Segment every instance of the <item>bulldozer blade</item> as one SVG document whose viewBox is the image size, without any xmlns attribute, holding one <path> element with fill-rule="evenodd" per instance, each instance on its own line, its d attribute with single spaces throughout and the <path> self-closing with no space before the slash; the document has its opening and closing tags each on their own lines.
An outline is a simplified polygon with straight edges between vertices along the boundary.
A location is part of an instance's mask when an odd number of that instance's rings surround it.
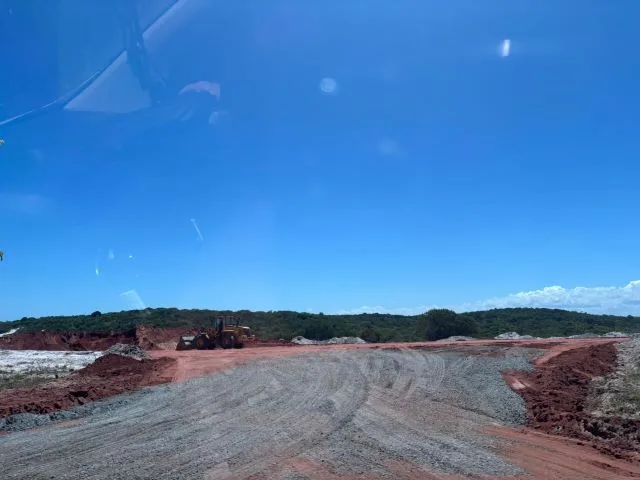
<svg viewBox="0 0 640 480">
<path fill-rule="evenodd" d="M 178 343 L 176 347 L 176 350 L 185 350 L 194 349 L 195 347 L 194 340 L 195 336 L 181 336 Z"/>
</svg>

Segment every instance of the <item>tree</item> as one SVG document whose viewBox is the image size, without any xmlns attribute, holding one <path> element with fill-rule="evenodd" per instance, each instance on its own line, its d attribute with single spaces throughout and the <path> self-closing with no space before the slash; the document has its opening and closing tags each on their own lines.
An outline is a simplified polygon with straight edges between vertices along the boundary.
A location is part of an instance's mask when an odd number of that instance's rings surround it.
<svg viewBox="0 0 640 480">
<path fill-rule="evenodd" d="M 457 315 L 454 311 L 446 309 L 431 309 L 421 316 L 418 322 L 418 335 L 421 337 L 431 341 L 445 338 L 457 335 L 472 335 L 477 333 L 478 329 L 476 322 L 472 317 L 465 315 Z"/>
<path fill-rule="evenodd" d="M 335 336 L 333 326 L 326 322 L 314 322 L 305 328 L 303 336 L 309 339 L 318 340 L 326 340 L 331 338 Z"/>
<path fill-rule="evenodd" d="M 376 343 L 380 341 L 380 333 L 376 330 L 370 326 L 369 326 L 360 334 L 360 338 L 364 340 L 369 343 Z"/>
<path fill-rule="evenodd" d="M 98 317 L 102 315 L 100 311 L 94 311 L 91 315 L 91 317 Z"/>
</svg>

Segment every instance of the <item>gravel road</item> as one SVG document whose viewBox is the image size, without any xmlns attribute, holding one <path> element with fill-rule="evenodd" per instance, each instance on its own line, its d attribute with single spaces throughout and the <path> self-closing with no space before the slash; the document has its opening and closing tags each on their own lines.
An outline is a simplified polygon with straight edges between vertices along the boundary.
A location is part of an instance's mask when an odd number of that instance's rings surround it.
<svg viewBox="0 0 640 480">
<path fill-rule="evenodd" d="M 202 378 L 155 387 L 100 403 L 81 421 L 0 436 L 2 479 L 84 478 L 127 479 L 143 478 L 174 479 L 279 478 L 283 479 L 364 477 L 377 478 L 416 478 L 416 472 L 439 474 L 482 475 L 510 475 L 523 473 L 500 457 L 498 442 L 482 430 L 488 426 L 522 424 L 525 414 L 524 402 L 503 381 L 499 372 L 504 369 L 529 369 L 531 358 L 541 352 L 523 348 L 473 347 L 460 352 L 393 348 L 378 350 L 324 351 L 257 361 Z"/>
</svg>

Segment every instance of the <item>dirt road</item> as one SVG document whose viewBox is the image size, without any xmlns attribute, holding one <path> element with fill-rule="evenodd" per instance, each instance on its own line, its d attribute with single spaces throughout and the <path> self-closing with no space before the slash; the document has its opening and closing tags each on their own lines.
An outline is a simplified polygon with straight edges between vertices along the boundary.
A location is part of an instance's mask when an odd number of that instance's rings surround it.
<svg viewBox="0 0 640 480">
<path fill-rule="evenodd" d="M 394 477 L 405 466 L 438 473 L 508 475 L 520 472 L 497 454 L 499 443 L 483 433 L 483 429 L 494 424 L 519 424 L 525 419 L 522 399 L 505 385 L 499 373 L 502 368 L 526 368 L 533 352 L 512 347 L 499 355 L 486 349 L 469 354 L 392 349 L 380 350 L 363 349 L 318 351 L 276 359 L 265 359 L 208 376 L 132 394 L 129 401 L 115 410 L 92 414 L 83 424 L 10 434 L 0 439 L 5 478 L 118 478 L 114 471 L 122 472 L 121 478 L 294 478 L 334 478 L 348 476 Z"/>
<path fill-rule="evenodd" d="M 356 344 L 319 346 L 272 346 L 268 347 L 226 351 L 222 350 L 194 351 L 157 350 L 150 352 L 153 358 L 162 358 L 167 357 L 177 360 L 176 370 L 172 373 L 175 382 L 213 373 L 259 359 L 282 358 L 297 355 L 304 355 L 315 352 L 365 350 L 420 350 L 437 352 L 443 350 L 464 352 L 483 347 L 495 349 L 502 347 L 507 348 L 512 347 L 531 348 L 545 351 L 533 360 L 535 364 L 541 364 L 563 352 L 573 349 L 606 343 L 611 343 L 615 341 L 611 339 L 589 339 L 587 340 L 562 341 L 534 340 L 521 341 L 505 340 L 501 341 L 487 340 L 477 340 L 461 342 L 415 342 L 372 344 Z"/>
<path fill-rule="evenodd" d="M 439 479 L 473 476 L 481 478 L 527 478 L 610 479 L 640 476 L 640 467 L 600 455 L 570 441 L 531 434 L 517 426 L 523 424 L 526 412 L 523 400 L 503 381 L 500 371 L 530 369 L 532 358 L 542 353 L 539 349 L 481 344 L 459 346 L 424 345 L 342 346 L 327 348 L 271 348 L 231 351 L 166 353 L 177 359 L 172 375 L 182 381 L 149 389 L 110 400 L 80 422 L 15 433 L 0 438 L 3 478 L 72 478 L 263 479 L 414 478 Z"/>
</svg>

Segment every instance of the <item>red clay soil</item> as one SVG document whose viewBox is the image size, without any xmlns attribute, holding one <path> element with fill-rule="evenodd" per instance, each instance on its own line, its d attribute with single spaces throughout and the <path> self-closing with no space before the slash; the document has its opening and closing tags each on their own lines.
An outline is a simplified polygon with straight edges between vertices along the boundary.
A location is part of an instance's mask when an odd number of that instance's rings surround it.
<svg viewBox="0 0 640 480">
<path fill-rule="evenodd" d="M 136 344 L 146 350 L 162 350 L 166 349 L 173 350 L 177 344 L 181 335 L 193 335 L 198 332 L 196 328 L 161 328 L 148 325 L 138 325 L 136 328 Z"/>
<path fill-rule="evenodd" d="M 198 332 L 198 328 L 162 328 L 145 325 L 139 325 L 136 329 L 136 343 L 142 348 L 149 351 L 156 350 L 175 350 L 178 340 L 181 335 L 193 335 Z M 245 347 L 249 348 L 260 347 L 285 346 L 297 346 L 289 342 L 264 340 L 256 340 L 255 342 L 246 344 Z"/>
<path fill-rule="evenodd" d="M 51 350 L 104 351 L 117 343 L 134 344 L 139 346 L 146 350 L 175 350 L 180 335 L 192 335 L 198 332 L 197 328 L 181 327 L 161 328 L 148 325 L 140 325 L 130 332 L 108 333 L 76 332 L 59 333 L 51 332 L 39 332 L 17 333 L 0 338 L 0 349 L 17 350 Z M 482 345 L 507 346 L 513 346 L 548 349 L 557 346 L 568 345 L 566 340 L 557 341 L 537 340 L 522 341 L 506 340 L 472 340 L 463 342 L 410 342 L 398 344 L 408 348 L 438 348 L 451 345 L 466 346 Z M 250 348 L 259 347 L 294 347 L 298 346 L 287 341 L 259 340 L 245 346 Z M 384 348 L 387 344 L 377 344 Z"/>
<path fill-rule="evenodd" d="M 587 442 L 545 433 L 527 428 L 519 429 L 504 427 L 493 427 L 488 430 L 487 434 L 507 440 L 508 447 L 501 452 L 511 463 L 518 465 L 526 471 L 526 475 L 511 478 L 511 480 L 549 480 L 553 479 L 576 480 L 627 480 L 631 478 L 640 478 L 640 463 L 613 458 L 588 446 Z"/>
<path fill-rule="evenodd" d="M 538 363 L 533 372 L 505 372 L 504 377 L 511 387 L 521 395 L 525 401 L 528 411 L 527 425 L 537 431 L 574 438 L 610 456 L 640 462 L 640 422 L 607 417 L 594 417 L 585 411 L 587 399 L 590 392 L 591 380 L 596 377 L 609 375 L 615 371 L 617 351 L 613 342 L 601 343 L 549 354 L 544 361 Z"/>
<path fill-rule="evenodd" d="M 99 358 L 92 364 L 64 378 L 36 387 L 0 390 L 0 417 L 25 412 L 44 414 L 83 404 L 147 386 L 170 382 L 174 375 L 175 360 L 167 358 L 139 361 L 133 358 L 110 354 Z"/>
<path fill-rule="evenodd" d="M 134 344 L 146 350 L 174 350 L 181 335 L 194 335 L 199 329 L 182 327 L 162 328 L 146 325 L 138 325 L 134 331 L 123 333 L 99 333 L 77 332 L 69 333 L 39 332 L 17 333 L 0 338 L 0 349 L 17 350 L 44 350 L 61 351 L 65 350 L 86 351 L 104 351 L 117 343 Z M 289 342 L 258 340 L 254 343 L 245 345 L 249 347 L 297 346 Z"/>
<path fill-rule="evenodd" d="M 133 333 L 95 333 L 81 332 L 67 333 L 45 332 L 35 332 L 19 333 L 20 332 L 4 337 L 0 337 L 0 349 L 17 350 L 83 351 L 103 351 L 117 343 L 134 344 L 136 339 Z"/>
</svg>

